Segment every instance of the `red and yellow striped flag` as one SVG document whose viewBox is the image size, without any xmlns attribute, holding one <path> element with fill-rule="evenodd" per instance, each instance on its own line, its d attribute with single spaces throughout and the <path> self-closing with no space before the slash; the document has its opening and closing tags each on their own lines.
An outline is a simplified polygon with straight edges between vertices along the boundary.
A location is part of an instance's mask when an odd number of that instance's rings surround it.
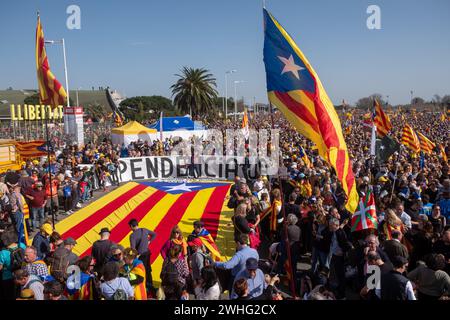
<svg viewBox="0 0 450 320">
<path fill-rule="evenodd" d="M 418 137 L 420 142 L 420 148 L 422 152 L 429 154 L 431 154 L 436 147 L 436 145 L 420 132 L 417 132 Z"/>
<path fill-rule="evenodd" d="M 65 90 L 52 73 L 51 71 L 46 53 L 44 35 L 39 15 L 38 18 L 36 33 L 36 64 L 40 103 L 55 107 L 66 104 L 67 94 Z"/>
<path fill-rule="evenodd" d="M 150 244 L 149 249 L 152 254 L 150 260 L 154 277 L 154 281 L 159 282 L 158 276 L 162 267 L 163 259 L 160 253 L 163 246 L 170 237 L 171 230 L 175 225 L 179 225 L 185 238 L 192 232 L 192 221 L 198 220 L 203 221 L 219 251 L 222 259 L 227 260 L 234 254 L 233 247 L 228 244 L 233 243 L 233 233 L 226 224 L 231 221 L 232 212 L 228 211 L 225 200 L 231 185 L 227 183 L 192 183 L 144 182 L 140 183 L 130 182 L 106 194 L 98 200 L 81 209 L 60 222 L 55 227 L 56 231 L 65 239 L 72 236 L 77 242 L 73 252 L 82 257 L 91 254 L 92 244 L 100 238 L 98 234 L 102 227 L 108 227 L 111 231 L 110 240 L 125 247 L 130 247 L 129 237 L 131 233 L 128 223 L 130 219 L 136 219 L 141 227 L 154 231 L 158 235 Z"/>
<path fill-rule="evenodd" d="M 391 123 L 388 115 L 384 113 L 378 101 L 375 98 L 374 102 L 376 117 L 375 115 L 374 121 L 376 128 L 377 134 L 381 137 L 382 137 L 386 136 L 388 132 L 392 129 L 392 125 Z"/>
<path fill-rule="evenodd" d="M 265 29 L 264 58 L 266 73 L 268 95 L 270 102 L 274 104 L 300 133 L 317 145 L 320 156 L 327 160 L 334 169 L 338 178 L 341 182 L 347 198 L 346 208 L 352 213 L 356 210 L 359 200 L 351 162 L 342 130 L 341 123 L 334 106 L 327 94 L 317 74 L 307 59 L 294 41 L 274 17 L 264 9 L 264 25 Z"/>
<path fill-rule="evenodd" d="M 41 140 L 34 140 L 36 141 L 22 142 L 16 142 L 16 149 L 17 151 L 20 155 L 22 159 L 39 158 L 37 157 L 45 156 L 47 155 L 46 146 L 46 145 L 45 141 Z"/>
<path fill-rule="evenodd" d="M 419 153 L 420 151 L 420 142 L 416 134 L 409 124 L 405 124 L 402 133 L 401 143 L 407 147 L 409 149 L 415 153 Z"/>
</svg>

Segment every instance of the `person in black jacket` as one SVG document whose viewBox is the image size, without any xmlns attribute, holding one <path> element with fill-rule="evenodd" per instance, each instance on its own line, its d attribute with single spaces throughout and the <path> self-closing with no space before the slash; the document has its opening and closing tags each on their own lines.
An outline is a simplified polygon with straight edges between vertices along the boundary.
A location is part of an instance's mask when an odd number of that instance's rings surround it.
<svg viewBox="0 0 450 320">
<path fill-rule="evenodd" d="M 236 242 L 239 239 L 242 234 L 248 235 L 252 230 L 249 226 L 248 222 L 246 218 L 246 213 L 247 208 L 246 204 L 240 204 L 236 209 L 235 215 L 232 218 L 232 219 L 234 226 L 234 238 Z"/>
<path fill-rule="evenodd" d="M 351 243 L 349 242 L 345 233 L 340 227 L 339 219 L 334 218 L 329 219 L 329 229 L 331 233 L 331 240 L 330 249 L 332 256 L 330 265 L 330 269 L 331 273 L 330 276 L 331 280 L 334 285 L 336 292 L 336 298 L 339 299 L 345 298 L 345 290 L 346 286 L 345 277 L 345 269 L 344 265 L 345 255 L 352 247 Z"/>
<path fill-rule="evenodd" d="M 402 274 L 407 270 L 408 262 L 405 258 L 400 256 L 397 256 L 392 259 L 393 269 L 389 272 L 381 275 L 381 279 L 379 295 L 382 300 L 416 300 L 411 282 Z"/>
</svg>

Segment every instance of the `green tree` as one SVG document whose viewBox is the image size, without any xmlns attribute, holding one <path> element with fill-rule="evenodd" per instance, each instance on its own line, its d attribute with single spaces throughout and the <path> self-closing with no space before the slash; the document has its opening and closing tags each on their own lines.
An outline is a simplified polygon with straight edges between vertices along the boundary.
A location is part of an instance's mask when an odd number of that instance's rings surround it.
<svg viewBox="0 0 450 320">
<path fill-rule="evenodd" d="M 39 93 L 36 93 L 32 95 L 25 98 L 24 100 L 24 104 L 31 105 L 39 105 L 40 103 L 39 97 Z M 70 97 L 69 102 L 70 100 L 70 105 L 73 106 L 74 104 L 72 99 Z"/>
<path fill-rule="evenodd" d="M 31 105 L 38 105 L 40 104 L 39 97 L 39 93 L 38 93 L 31 95 L 25 98 L 24 100 L 24 104 Z"/>
<path fill-rule="evenodd" d="M 194 115 L 214 114 L 217 110 L 214 110 L 214 102 L 218 95 L 216 88 L 216 80 L 208 70 L 201 68 L 193 68 L 183 67 L 182 74 L 175 74 L 180 79 L 173 85 L 171 87 L 174 98 L 174 104 L 177 109 L 178 110 L 186 114 L 187 113 Z"/>
<path fill-rule="evenodd" d="M 133 97 L 123 100 L 120 104 L 120 109 L 124 115 L 126 119 L 135 120 L 140 122 L 152 119 L 159 117 L 160 112 L 163 111 L 166 116 L 176 115 L 175 110 L 170 99 L 160 96 L 136 96 L 138 97 Z"/>
</svg>

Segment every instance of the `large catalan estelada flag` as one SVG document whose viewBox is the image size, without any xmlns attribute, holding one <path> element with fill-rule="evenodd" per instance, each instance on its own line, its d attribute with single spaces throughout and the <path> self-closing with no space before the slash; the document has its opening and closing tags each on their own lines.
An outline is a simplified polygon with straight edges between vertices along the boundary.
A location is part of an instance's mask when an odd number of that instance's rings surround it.
<svg viewBox="0 0 450 320">
<path fill-rule="evenodd" d="M 16 142 L 16 149 L 17 151 L 20 155 L 22 159 L 26 159 L 35 158 L 48 155 L 47 154 L 47 150 L 46 146 L 47 146 L 46 142 L 42 140 L 34 140 L 36 141 L 22 142 Z"/>
<path fill-rule="evenodd" d="M 402 133 L 401 143 L 404 145 L 413 152 L 415 153 L 419 153 L 421 149 L 420 148 L 420 142 L 417 135 L 409 124 L 405 124 Z"/>
<path fill-rule="evenodd" d="M 346 208 L 353 214 L 358 204 L 358 197 L 354 175 L 352 171 L 352 165 L 342 131 L 341 124 L 333 104 L 326 93 L 318 76 L 307 59 L 291 37 L 271 14 L 264 8 L 264 26 L 265 30 L 264 53 L 264 59 L 266 71 L 268 98 L 278 108 L 298 131 L 317 145 L 320 154 L 334 168 L 348 198 Z"/>
<path fill-rule="evenodd" d="M 420 147 L 421 151 L 428 154 L 432 154 L 433 150 L 436 148 L 436 144 L 434 143 L 426 137 L 426 136 L 419 132 L 417 132 L 417 135 L 419 139 L 420 143 Z"/>
<path fill-rule="evenodd" d="M 233 229 L 231 222 L 232 211 L 226 207 L 226 200 L 231 184 L 220 182 L 215 183 L 187 182 L 182 183 L 158 182 L 129 182 L 105 195 L 101 198 L 64 219 L 55 226 L 56 231 L 61 234 L 63 238 L 72 237 L 78 242 L 73 251 L 78 255 L 83 256 L 90 254 L 92 245 L 99 237 L 99 231 L 106 226 L 111 230 L 110 240 L 125 247 L 130 245 L 129 238 L 131 231 L 128 225 L 129 220 L 133 218 L 139 222 L 139 226 L 154 231 L 157 235 L 150 245 L 153 278 L 158 282 L 163 260 L 160 254 L 161 249 L 170 236 L 170 232 L 176 224 L 180 227 L 186 240 L 193 230 L 193 222 L 199 220 L 203 222 L 210 235 L 208 241 L 215 244 L 223 260 L 230 258 L 234 253 Z"/>
<path fill-rule="evenodd" d="M 51 71 L 46 53 L 44 35 L 39 15 L 38 18 L 36 33 L 36 64 L 40 103 L 54 107 L 65 104 L 67 97 L 66 91 L 55 77 Z"/>
<path fill-rule="evenodd" d="M 378 101 L 375 98 L 374 102 L 375 110 L 374 125 L 375 123 L 377 133 L 379 137 L 383 137 L 392 129 L 392 125 L 390 121 L 389 117 L 382 109 Z"/>
</svg>

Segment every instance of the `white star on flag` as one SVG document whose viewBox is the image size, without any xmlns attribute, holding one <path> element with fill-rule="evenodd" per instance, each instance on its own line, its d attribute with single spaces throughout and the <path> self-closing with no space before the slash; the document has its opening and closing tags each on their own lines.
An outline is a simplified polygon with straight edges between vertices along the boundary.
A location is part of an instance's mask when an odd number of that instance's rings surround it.
<svg viewBox="0 0 450 320">
<path fill-rule="evenodd" d="M 298 79 L 300 80 L 298 71 L 306 69 L 295 64 L 292 54 L 291 54 L 289 58 L 290 59 L 286 59 L 285 57 L 278 56 L 278 57 L 285 65 L 281 73 L 282 74 L 286 73 L 287 72 L 292 72 L 294 76 Z"/>
<path fill-rule="evenodd" d="M 180 191 L 186 191 L 191 192 L 193 188 L 200 187 L 199 185 L 195 185 L 189 186 L 186 185 L 186 182 L 184 182 L 184 183 L 172 186 L 164 186 L 164 188 L 168 188 L 167 192 Z"/>
</svg>

